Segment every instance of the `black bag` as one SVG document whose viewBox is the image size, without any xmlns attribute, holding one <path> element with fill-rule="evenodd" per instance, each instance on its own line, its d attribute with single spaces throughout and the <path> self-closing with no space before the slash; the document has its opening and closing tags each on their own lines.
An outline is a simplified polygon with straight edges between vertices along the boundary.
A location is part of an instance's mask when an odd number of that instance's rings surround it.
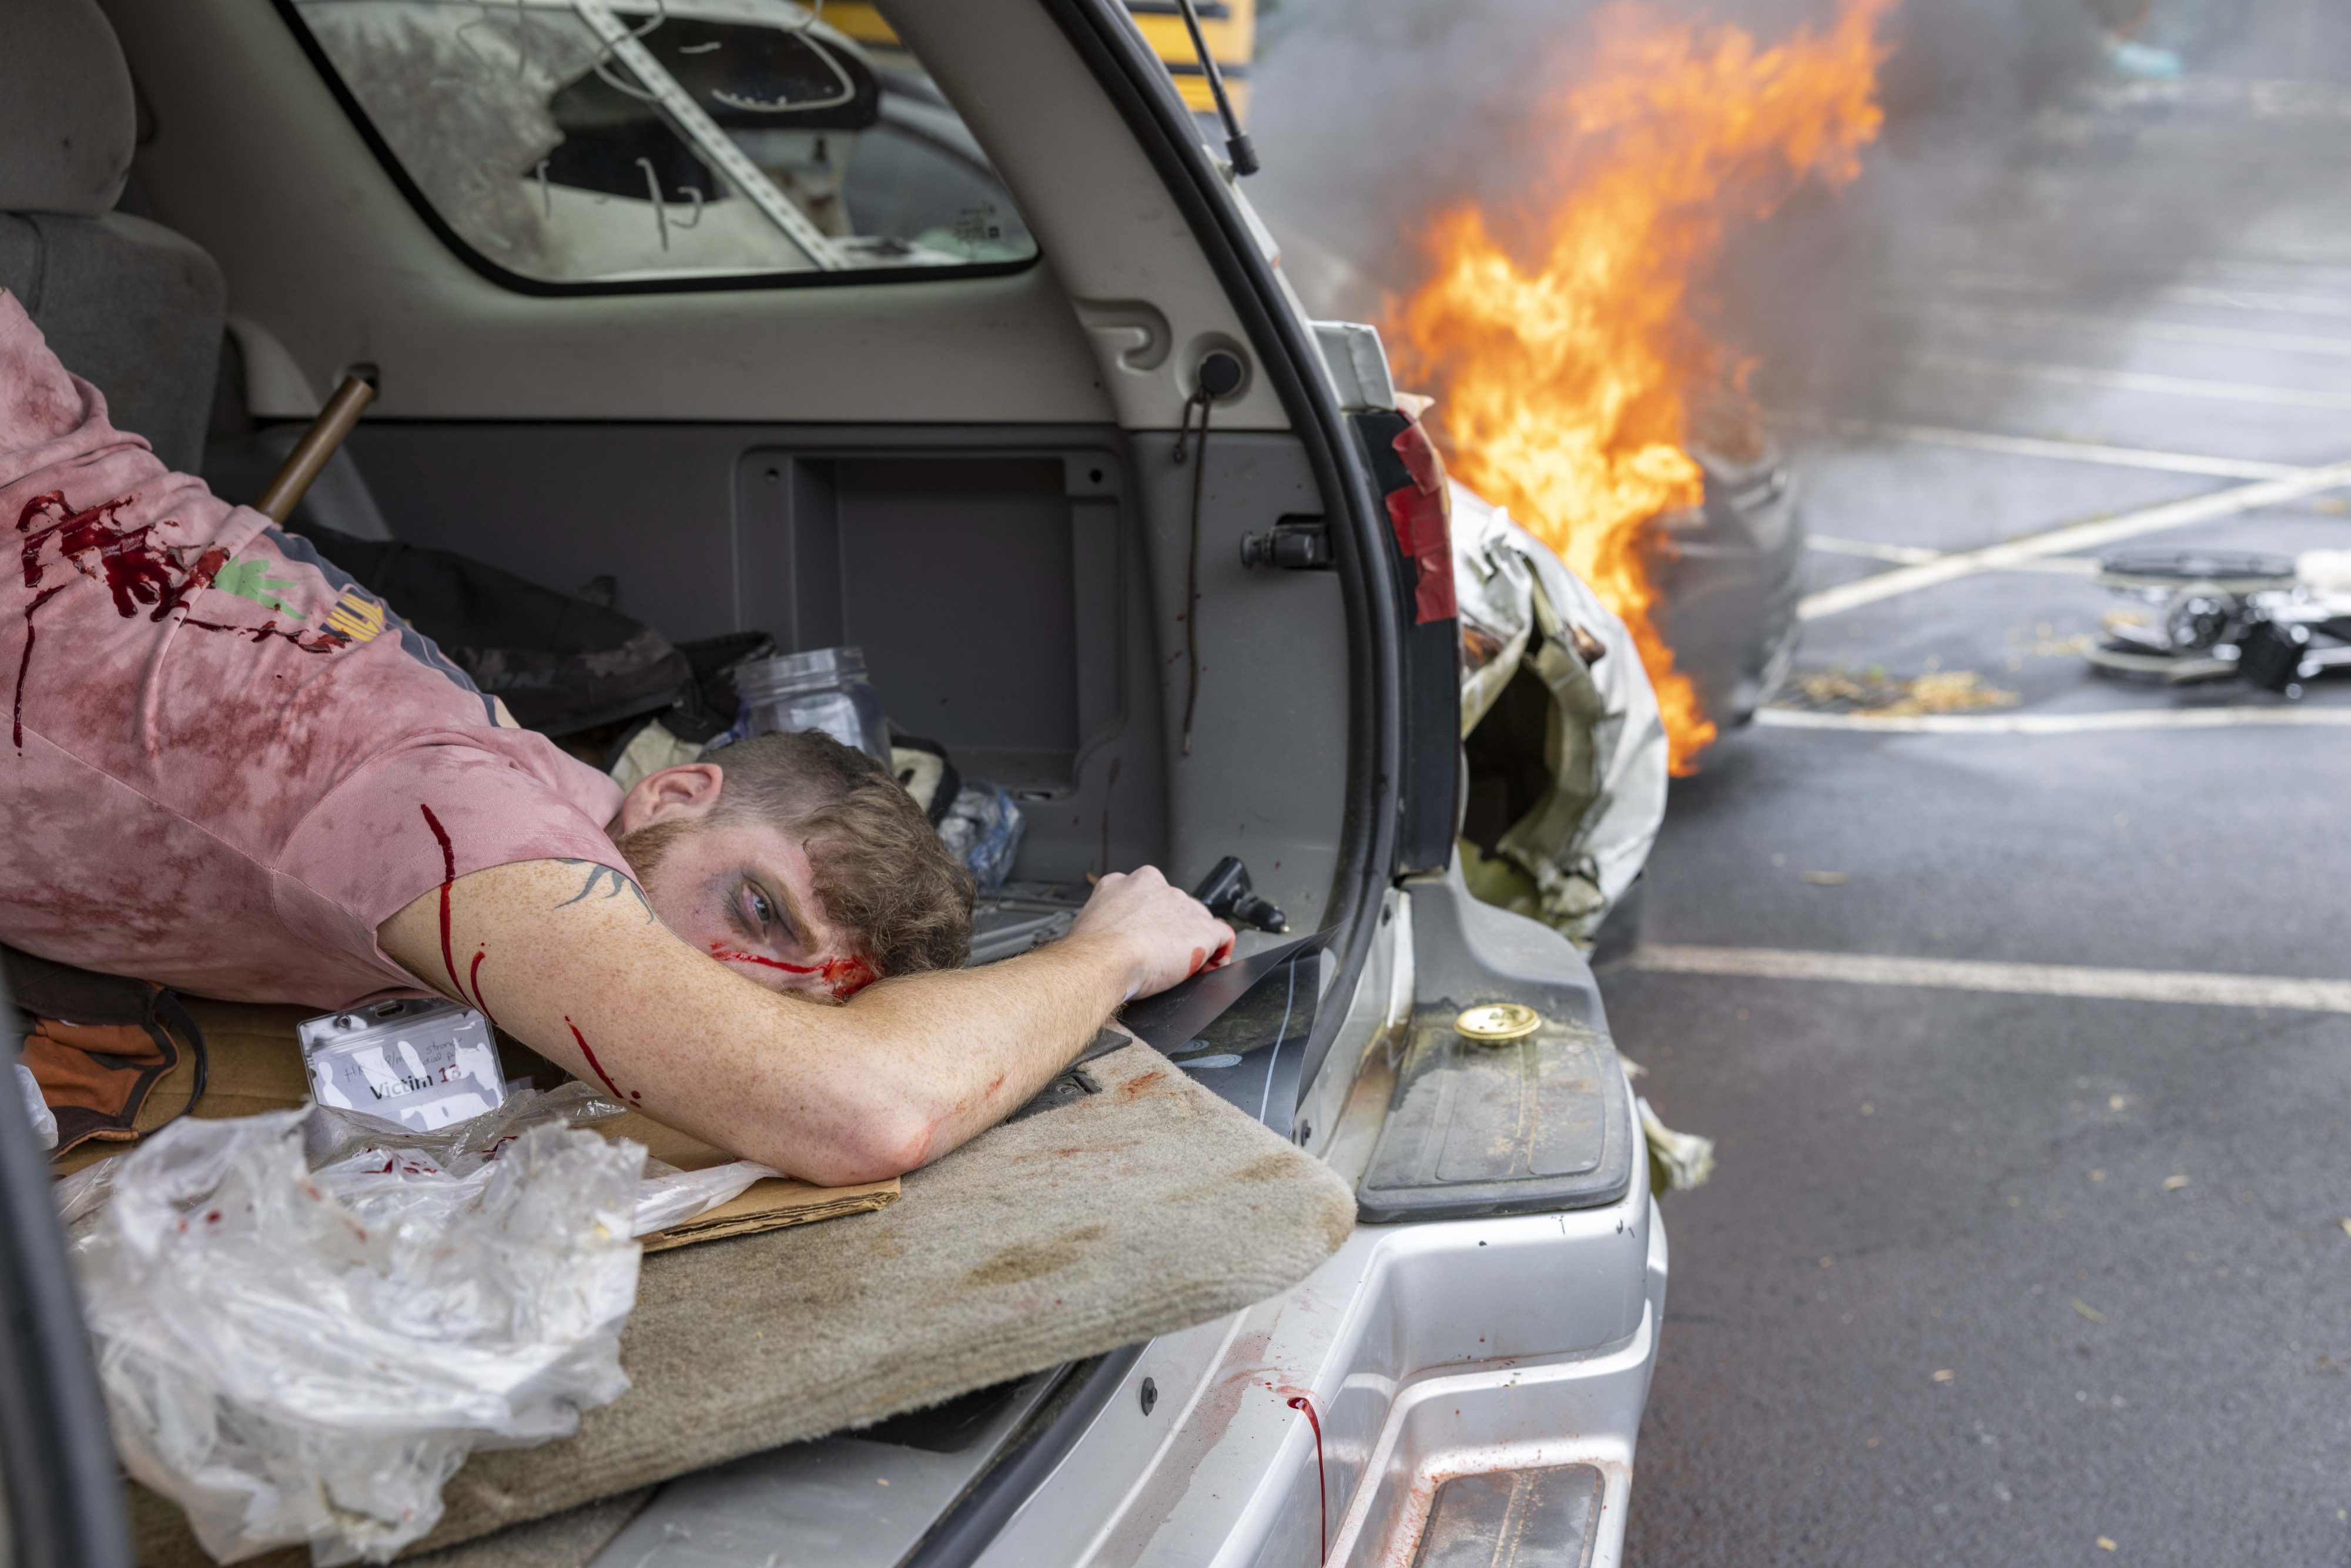
<svg viewBox="0 0 2351 1568">
<path fill-rule="evenodd" d="M 604 603 L 553 590 L 457 553 L 400 542 L 361 539 L 313 526 L 298 530 L 326 559 L 381 598 L 468 675 L 483 692 L 502 698 L 520 724 L 555 737 L 666 709 L 696 693 L 695 672 L 684 655 L 657 631 Z"/>
<path fill-rule="evenodd" d="M 731 680 L 735 667 L 747 660 L 773 656 L 779 651 L 774 638 L 766 632 L 747 631 L 679 644 L 695 677 L 686 692 L 660 722 L 684 741 L 706 742 L 730 727 L 738 716 L 739 703 Z"/>
</svg>

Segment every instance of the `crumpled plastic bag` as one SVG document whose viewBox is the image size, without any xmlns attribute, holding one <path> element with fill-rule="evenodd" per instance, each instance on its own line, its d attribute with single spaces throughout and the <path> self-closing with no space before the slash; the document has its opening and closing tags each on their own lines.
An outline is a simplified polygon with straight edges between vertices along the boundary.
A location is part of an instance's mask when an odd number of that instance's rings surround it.
<svg viewBox="0 0 2351 1568">
<path fill-rule="evenodd" d="M 20 1061 L 13 1065 L 29 1124 L 36 1139 L 44 1149 L 54 1149 L 58 1140 L 58 1128 L 53 1113 L 47 1104 L 32 1069 Z"/>
<path fill-rule="evenodd" d="M 317 1565 L 387 1561 L 439 1521 L 442 1487 L 476 1448 L 530 1445 L 573 1432 L 580 1410 L 612 1401 L 630 1385 L 618 1360 L 619 1335 L 634 1301 L 641 1250 L 633 1239 L 644 1151 L 635 1144 L 567 1126 L 540 1104 L 538 1117 L 478 1117 L 428 1151 L 419 1139 L 314 1108 L 228 1120 L 180 1120 L 113 1162 L 108 1176 L 60 1198 L 94 1217 L 74 1243 L 75 1260 L 118 1447 L 132 1476 L 180 1504 L 204 1550 L 223 1563 L 306 1542 Z"/>
<path fill-rule="evenodd" d="M 1025 818 L 1007 789 L 983 780 L 966 779 L 937 829 L 941 841 L 971 874 L 983 893 L 1000 886 L 1011 872 L 1025 829 Z"/>
<path fill-rule="evenodd" d="M 645 1163 L 645 1176 L 640 1186 L 632 1234 L 641 1238 L 662 1231 L 731 1201 L 761 1179 L 780 1176 L 780 1172 L 754 1161 L 737 1161 L 692 1171 L 681 1171 L 649 1157 Z"/>
<path fill-rule="evenodd" d="M 306 1128 L 306 1149 L 315 1167 L 363 1149 L 413 1149 L 423 1151 L 450 1171 L 467 1172 L 528 1128 L 548 1124 L 580 1127 L 629 1113 L 630 1108 L 576 1081 L 551 1091 L 522 1090 L 487 1113 L 432 1133 L 417 1133 L 361 1113 L 319 1106 Z M 644 1161 L 631 1234 L 641 1239 L 694 1218 L 735 1198 L 758 1181 L 782 1174 L 756 1161 L 736 1161 L 687 1172 L 649 1156 Z"/>
</svg>

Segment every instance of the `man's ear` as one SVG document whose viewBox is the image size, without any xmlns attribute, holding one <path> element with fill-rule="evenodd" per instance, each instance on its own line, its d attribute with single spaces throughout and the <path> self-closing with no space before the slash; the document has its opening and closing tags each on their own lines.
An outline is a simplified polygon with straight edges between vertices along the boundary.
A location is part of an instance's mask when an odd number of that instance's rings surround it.
<svg viewBox="0 0 2351 1568">
<path fill-rule="evenodd" d="M 623 834 L 659 823 L 692 821 L 705 817 L 718 805 L 723 790 L 723 768 L 713 763 L 695 763 L 659 769 L 640 780 L 626 792 L 615 822 L 617 832 Z"/>
</svg>

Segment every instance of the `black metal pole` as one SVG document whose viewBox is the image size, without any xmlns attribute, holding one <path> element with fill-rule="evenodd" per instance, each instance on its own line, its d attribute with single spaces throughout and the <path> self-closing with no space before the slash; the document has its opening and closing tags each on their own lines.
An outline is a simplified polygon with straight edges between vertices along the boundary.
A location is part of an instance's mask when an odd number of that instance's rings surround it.
<svg viewBox="0 0 2351 1568">
<path fill-rule="evenodd" d="M 1235 174 L 1246 177 L 1258 172 L 1260 165 L 1250 140 L 1241 128 L 1231 103 L 1217 64 L 1207 43 L 1194 0 L 1178 0 L 1179 8 L 1227 133 L 1227 152 Z"/>
</svg>

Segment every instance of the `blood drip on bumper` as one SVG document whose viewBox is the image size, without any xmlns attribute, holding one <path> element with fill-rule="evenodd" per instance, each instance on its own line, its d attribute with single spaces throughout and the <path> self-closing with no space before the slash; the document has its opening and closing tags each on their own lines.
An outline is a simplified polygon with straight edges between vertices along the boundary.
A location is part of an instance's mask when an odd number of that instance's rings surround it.
<svg viewBox="0 0 2351 1568">
<path fill-rule="evenodd" d="M 1307 1416 L 1313 1433 L 1318 1468 L 1318 1497 L 1321 1504 L 1319 1514 L 1322 1534 L 1321 1560 L 1327 1563 L 1328 1553 L 1327 1476 L 1325 1470 L 1322 1438 L 1318 1417 L 1311 1399 L 1304 1396 L 1295 1396 L 1286 1401 L 1290 1408 L 1302 1411 Z"/>
</svg>

